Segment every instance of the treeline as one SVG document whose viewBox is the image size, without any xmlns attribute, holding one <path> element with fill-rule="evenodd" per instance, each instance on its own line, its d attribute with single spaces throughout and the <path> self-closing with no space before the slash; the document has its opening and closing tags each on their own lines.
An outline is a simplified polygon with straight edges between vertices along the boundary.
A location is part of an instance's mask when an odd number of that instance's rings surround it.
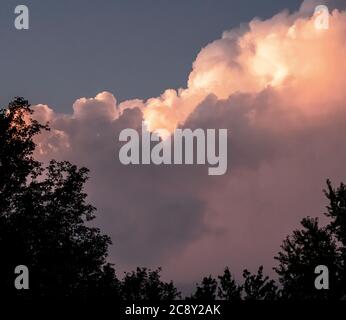
<svg viewBox="0 0 346 320">
<path fill-rule="evenodd" d="M 325 226 L 320 226 L 317 218 L 308 217 L 302 220 L 300 229 L 295 231 L 283 241 L 280 251 L 275 258 L 279 265 L 274 269 L 278 276 L 279 282 L 277 283 L 264 274 L 262 266 L 253 274 L 246 269 L 243 273 L 243 280 L 237 283 L 229 267 L 225 268 L 224 273 L 214 279 L 211 275 L 202 279 L 190 297 L 183 297 L 172 282 L 161 281 L 160 269 L 154 270 L 139 268 L 132 272 L 126 273 L 122 279 L 118 279 L 113 265 L 107 262 L 108 248 L 112 241 L 98 229 L 87 224 L 95 218 L 95 208 L 86 201 L 87 196 L 82 190 L 88 178 L 88 169 L 78 168 L 67 161 L 61 162 L 51 161 L 47 167 L 33 158 L 33 153 L 36 147 L 33 138 L 43 130 L 49 130 L 49 126 L 31 119 L 32 111 L 28 102 L 22 98 L 15 98 L 7 107 L 0 110 L 0 250 L 1 254 L 0 271 L 0 293 L 13 297 L 22 296 L 32 299 L 39 297 L 77 297 L 84 300 L 93 297 L 109 297 L 121 300 L 162 300 L 187 299 L 208 301 L 218 299 L 235 301 L 244 300 L 327 300 L 346 299 L 346 188 L 343 183 L 335 189 L 328 180 L 325 194 L 329 202 L 326 214 L 330 222 Z M 13 284 L 13 270 L 16 265 L 27 265 L 30 271 L 30 290 L 17 290 Z M 314 270 L 320 264 L 329 268 L 329 290 L 317 290 L 315 286 L 316 275 Z"/>
</svg>

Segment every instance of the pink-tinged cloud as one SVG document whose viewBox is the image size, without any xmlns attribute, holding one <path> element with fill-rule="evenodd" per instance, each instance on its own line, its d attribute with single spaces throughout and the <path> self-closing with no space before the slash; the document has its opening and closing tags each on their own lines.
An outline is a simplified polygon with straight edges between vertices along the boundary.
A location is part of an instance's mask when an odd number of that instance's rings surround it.
<svg viewBox="0 0 346 320">
<path fill-rule="evenodd" d="M 120 268 L 132 268 L 138 265 L 163 266 L 166 276 L 182 282 L 196 280 L 203 274 L 220 271 L 227 264 L 238 274 L 243 267 L 254 268 L 261 264 L 271 267 L 274 263 L 272 258 L 278 250 L 282 239 L 298 225 L 300 219 L 307 215 L 320 215 L 324 210 L 325 203 L 322 192 L 326 178 L 346 181 L 346 152 L 344 140 L 346 133 L 346 93 L 344 82 L 346 71 L 346 11 L 333 10 L 330 14 L 330 28 L 326 30 L 315 29 L 313 16 L 314 2 L 304 2 L 301 11 L 291 14 L 283 12 L 265 21 L 256 19 L 238 29 L 224 32 L 221 38 L 203 48 L 194 62 L 186 87 L 178 90 L 168 89 L 159 97 L 143 100 L 137 99 L 118 103 L 112 93 L 102 92 L 92 99 L 80 98 L 73 105 L 73 115 L 57 114 L 49 106 L 37 105 L 35 116 L 42 121 L 49 121 L 53 131 L 40 136 L 38 157 L 43 160 L 53 158 L 70 160 L 91 170 L 91 180 L 87 187 L 90 198 L 99 210 L 98 223 L 106 233 L 111 235 L 114 243 L 110 258 Z M 218 177 L 208 176 L 206 166 L 123 166 L 118 159 L 119 144 L 118 135 L 123 128 L 134 128 L 140 130 L 143 118 L 152 130 L 164 128 L 172 132 L 178 127 L 201 128 L 227 128 L 229 132 L 229 169 L 226 175 Z"/>
</svg>

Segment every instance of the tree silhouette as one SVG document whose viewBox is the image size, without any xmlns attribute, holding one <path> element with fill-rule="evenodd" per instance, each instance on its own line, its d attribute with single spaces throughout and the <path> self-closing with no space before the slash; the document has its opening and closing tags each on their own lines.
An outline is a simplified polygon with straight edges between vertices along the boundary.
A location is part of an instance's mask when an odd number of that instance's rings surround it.
<svg viewBox="0 0 346 320">
<path fill-rule="evenodd" d="M 343 299 L 346 299 L 346 186 L 342 182 L 338 188 L 333 188 L 330 180 L 327 180 L 327 190 L 324 190 L 324 192 L 329 201 L 329 205 L 327 207 L 327 212 L 324 214 L 328 217 L 331 218 L 331 222 L 327 227 L 337 240 L 338 246 L 338 251 L 341 257 L 340 267 L 339 274 L 338 273 L 339 282 L 337 287 Z"/>
<path fill-rule="evenodd" d="M 211 275 L 203 278 L 201 284 L 197 284 L 196 291 L 191 297 L 191 299 L 208 301 L 212 301 L 217 298 L 223 300 L 238 302 L 241 300 L 274 300 L 278 299 L 278 290 L 274 280 L 270 280 L 268 276 L 263 276 L 263 266 L 260 266 L 256 274 L 253 274 L 245 269 L 243 272 L 244 283 L 240 285 L 236 283 L 228 267 L 226 267 L 222 276 L 218 276 L 218 280 L 214 279 Z"/>
<path fill-rule="evenodd" d="M 32 138 L 39 133 L 43 129 L 48 130 L 47 125 L 39 124 L 37 121 L 28 119 L 33 112 L 30 108 L 29 102 L 21 98 L 17 98 L 10 103 L 6 109 L 0 109 L 0 216 L 4 216 L 8 211 L 11 205 L 11 201 L 15 195 L 20 193 L 26 184 L 28 178 L 35 177 L 41 173 L 41 166 L 39 162 L 34 160 L 33 156 L 33 152 L 35 148 L 35 144 Z"/>
<path fill-rule="evenodd" d="M 0 290 L 15 294 L 12 275 L 16 265 L 26 265 L 30 271 L 30 289 L 27 294 L 31 296 L 56 296 L 60 297 L 73 296 L 83 298 L 95 293 L 102 295 L 102 290 L 111 291 L 115 295 L 118 285 L 113 268 L 106 261 L 108 247 L 111 242 L 109 237 L 101 234 L 99 229 L 87 225 L 94 217 L 95 208 L 86 202 L 87 195 L 82 191 L 87 178 L 88 170 L 84 168 L 79 169 L 68 162 L 51 161 L 47 168 L 33 159 L 33 153 L 35 146 L 33 139 L 41 130 L 49 128 L 29 118 L 32 112 L 27 101 L 17 97 L 6 109 L 0 111 L 0 251 L 2 256 L 0 267 Z"/>
<path fill-rule="evenodd" d="M 237 301 L 241 300 L 241 292 L 242 294 L 243 287 L 238 285 L 237 284 L 232 275 L 229 268 L 227 267 L 226 267 L 222 276 L 218 276 L 219 281 L 218 294 L 218 298 L 229 301 Z"/>
<path fill-rule="evenodd" d="M 344 297 L 346 293 L 345 269 L 346 217 L 346 194 L 345 185 L 341 184 L 339 188 L 334 189 L 328 179 L 327 183 L 328 189 L 323 191 L 330 202 L 327 207 L 328 211 L 325 215 L 332 219 L 326 227 L 320 227 L 318 223 L 318 218 L 312 218 L 308 217 L 302 220 L 301 224 L 303 229 L 294 231 L 292 236 L 287 237 L 281 246 L 282 250 L 275 259 L 279 260 L 279 266 L 275 269 L 279 276 L 279 280 L 283 286 L 282 293 L 284 299 L 310 300 L 333 299 L 339 299 Z M 329 273 L 330 290 L 315 290 L 314 281 L 317 275 L 313 272 L 318 265 L 324 265 L 328 267 Z"/>
<path fill-rule="evenodd" d="M 243 300 L 275 300 L 278 298 L 277 293 L 277 287 L 274 280 L 270 280 L 268 276 L 263 276 L 263 266 L 260 266 L 256 274 L 250 274 L 252 273 L 245 269 L 243 272 L 244 283 L 242 287 L 243 287 L 244 291 L 244 295 Z"/>
<path fill-rule="evenodd" d="M 121 296 L 123 300 L 133 300 L 131 301 L 140 300 L 173 300 L 181 297 L 180 292 L 177 291 L 172 282 L 167 283 L 160 280 L 160 274 L 161 268 L 153 271 L 149 269 L 143 268 L 137 268 L 136 271 L 126 273 L 121 283 Z"/>
<path fill-rule="evenodd" d="M 214 279 L 210 274 L 208 277 L 204 277 L 201 283 L 202 284 L 197 284 L 196 292 L 192 295 L 190 299 L 194 300 L 207 301 L 211 301 L 216 299 L 217 290 L 218 284 L 216 279 Z"/>
</svg>

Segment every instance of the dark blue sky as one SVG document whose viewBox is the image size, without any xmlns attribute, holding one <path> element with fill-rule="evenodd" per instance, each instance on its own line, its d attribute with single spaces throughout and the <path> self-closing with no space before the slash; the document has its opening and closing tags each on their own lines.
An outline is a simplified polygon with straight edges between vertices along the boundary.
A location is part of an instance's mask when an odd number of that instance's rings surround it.
<svg viewBox="0 0 346 320">
<path fill-rule="evenodd" d="M 14 96 L 18 95 L 27 97 L 32 103 L 46 103 L 58 111 L 70 112 L 72 103 L 79 97 L 92 97 L 101 91 L 106 90 L 116 95 L 118 101 L 130 98 L 146 98 L 159 95 L 164 89 L 184 87 L 193 62 L 200 49 L 208 43 L 220 37 L 223 31 L 230 29 L 257 16 L 266 18 L 285 8 L 292 10 L 298 9 L 301 0 L 174 0 L 127 0 L 73 1 L 67 0 L 25 1 L 7 0 L 1 1 L 0 20 L 0 36 L 1 40 L 0 63 L 0 104 L 5 104 Z M 27 4 L 30 11 L 30 29 L 26 31 L 19 31 L 14 28 L 14 7 L 19 4 Z"/>
</svg>

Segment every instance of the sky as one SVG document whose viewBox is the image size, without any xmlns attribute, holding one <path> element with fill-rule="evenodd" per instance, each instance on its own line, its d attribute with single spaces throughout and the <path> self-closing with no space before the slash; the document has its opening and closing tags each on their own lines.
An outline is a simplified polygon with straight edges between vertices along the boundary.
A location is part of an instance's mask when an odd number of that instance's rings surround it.
<svg viewBox="0 0 346 320">
<path fill-rule="evenodd" d="M 134 98 L 147 98 L 158 95 L 168 87 L 176 88 L 185 86 L 192 62 L 201 48 L 221 35 L 224 30 L 228 30 L 257 16 L 267 18 L 283 8 L 298 9 L 300 1 L 294 0 L 266 0 L 258 1 L 202 0 L 178 1 L 162 0 L 105 0 L 97 1 L 69 0 L 27 1 L 6 0 L 1 2 L 0 19 L 1 56 L 0 67 L 0 83 L 2 90 L 0 97 L 0 103 L 4 104 L 14 96 L 20 94 L 26 97 L 33 103 L 45 103 L 53 106 L 56 111 L 70 112 L 72 103 L 79 97 L 93 97 L 101 91 L 109 91 L 115 94 L 119 100 Z M 27 4 L 30 11 L 30 27 L 28 31 L 19 32 L 13 27 L 14 15 L 14 7 L 19 4 Z M 18 72 L 26 76 L 18 77 Z"/>
<path fill-rule="evenodd" d="M 29 2 L 30 15 L 30 30 L 17 31 L 12 27 L 13 21 L 4 12 L 10 12 L 11 4 L 1 11 L 0 22 L 2 42 L 0 84 L 2 105 L 15 95 L 26 96 L 34 106 L 36 119 L 50 124 L 52 130 L 37 139 L 36 157 L 44 162 L 50 159 L 67 160 L 90 169 L 90 180 L 86 186 L 90 201 L 98 208 L 96 223 L 113 241 L 109 258 L 119 272 L 141 266 L 163 268 L 164 278 L 174 280 L 182 288 L 187 288 L 205 275 L 221 273 L 226 265 L 239 278 L 244 267 L 254 271 L 263 264 L 267 273 L 273 274 L 274 256 L 279 250 L 282 240 L 296 228 L 302 218 L 309 215 L 322 217 L 326 204 L 322 190 L 328 177 L 334 182 L 346 181 L 344 139 L 346 132 L 346 120 L 344 80 L 346 72 L 346 1 L 261 1 L 261 5 L 246 1 L 146 1 L 54 2 Z M 228 128 L 228 170 L 224 176 L 208 176 L 207 166 L 125 166 L 119 162 L 118 155 L 121 145 L 117 138 L 123 128 L 140 129 L 144 119 L 151 130 L 165 129 L 172 133 L 178 128 Z M 314 8 L 319 4 L 326 4 L 330 10 L 328 30 L 318 30 L 315 25 Z"/>
</svg>

